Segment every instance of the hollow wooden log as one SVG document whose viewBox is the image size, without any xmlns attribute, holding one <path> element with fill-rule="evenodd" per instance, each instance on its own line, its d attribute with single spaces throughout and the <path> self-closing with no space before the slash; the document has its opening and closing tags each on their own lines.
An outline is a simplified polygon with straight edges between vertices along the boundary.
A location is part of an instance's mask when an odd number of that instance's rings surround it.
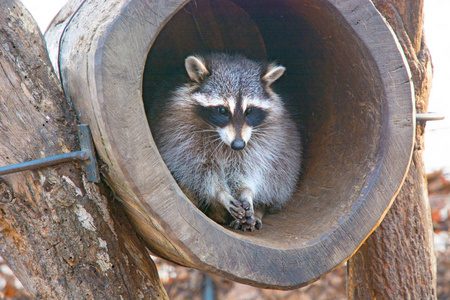
<svg viewBox="0 0 450 300">
<path fill-rule="evenodd" d="M 59 71 L 65 92 L 81 120 L 91 125 L 94 139 L 99 155 L 108 167 L 103 170 L 105 179 L 123 203 L 136 229 L 153 253 L 183 265 L 222 275 L 231 279 L 261 287 L 283 289 L 297 288 L 316 280 L 351 256 L 382 219 L 402 184 L 411 157 L 415 126 L 410 74 L 397 42 L 390 29 L 370 1 L 255 1 L 197 1 L 196 11 L 180 0 L 130 1 L 80 1 L 74 14 L 62 12 L 54 21 L 46 35 L 53 64 Z M 275 59 L 287 68 L 286 76 L 279 87 L 290 96 L 289 106 L 298 112 L 306 145 L 303 173 L 292 201 L 278 213 L 265 217 L 263 230 L 251 233 L 238 232 L 214 223 L 192 204 L 176 183 L 160 156 L 152 137 L 146 113 L 154 105 L 155 88 L 165 83 L 183 63 L 185 56 L 204 49 L 227 51 L 243 51 L 249 56 Z"/>
<path fill-rule="evenodd" d="M 0 254 L 11 268 L 29 293 L 36 299 L 164 299 L 166 295 L 157 275 L 156 267 L 150 257 L 143 254 L 146 250 L 142 242 L 133 232 L 123 210 L 114 205 L 110 206 L 111 192 L 104 187 L 88 182 L 81 163 L 64 163 L 57 166 L 3 176 L 0 179 Z M 75 114 L 65 100 L 60 83 L 51 66 L 43 38 L 35 22 L 19 1 L 8 0 L 0 2 L 0 165 L 2 166 L 79 150 Z"/>
</svg>

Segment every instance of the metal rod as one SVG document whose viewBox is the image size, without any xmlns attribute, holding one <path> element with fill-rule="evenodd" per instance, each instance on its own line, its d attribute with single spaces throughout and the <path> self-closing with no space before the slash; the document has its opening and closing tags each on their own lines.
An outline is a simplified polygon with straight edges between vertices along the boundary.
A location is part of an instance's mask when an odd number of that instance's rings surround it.
<svg viewBox="0 0 450 300">
<path fill-rule="evenodd" d="M 34 169 L 51 166 L 57 164 L 77 160 L 83 160 L 88 172 L 88 180 L 94 182 L 100 182 L 100 176 L 95 155 L 95 150 L 90 131 L 89 126 L 85 124 L 81 124 L 77 126 L 79 130 L 78 130 L 80 146 L 81 150 L 40 159 L 17 164 L 1 167 L 0 168 L 0 176 L 17 172 Z"/>
<path fill-rule="evenodd" d="M 213 284 L 211 276 L 209 274 L 205 274 L 204 287 L 203 300 L 213 300 L 215 299 L 214 294 L 214 284 Z"/>
<path fill-rule="evenodd" d="M 89 155 L 85 151 L 77 151 L 40 159 L 21 163 L 16 164 L 2 167 L 0 167 L 0 175 L 4 175 L 22 171 L 27 170 L 50 166 L 61 163 L 71 161 L 77 159 L 81 160 L 85 160 L 89 159 Z"/>
<path fill-rule="evenodd" d="M 446 117 L 444 115 L 432 112 L 428 112 L 430 113 L 417 113 L 416 116 L 416 120 L 419 121 L 424 121 L 422 122 L 431 121 L 442 120 Z"/>
</svg>

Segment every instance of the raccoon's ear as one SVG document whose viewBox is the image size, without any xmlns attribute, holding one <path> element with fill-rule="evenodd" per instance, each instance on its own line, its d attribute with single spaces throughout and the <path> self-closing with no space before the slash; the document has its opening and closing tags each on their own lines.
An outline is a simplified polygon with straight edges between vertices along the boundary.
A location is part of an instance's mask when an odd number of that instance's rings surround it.
<svg viewBox="0 0 450 300">
<path fill-rule="evenodd" d="M 209 74 L 209 72 L 205 65 L 205 63 L 203 59 L 195 56 L 190 56 L 186 58 L 185 63 L 185 67 L 190 79 L 198 83 L 201 83 Z"/>
<path fill-rule="evenodd" d="M 286 68 L 282 66 L 278 66 L 274 64 L 271 64 L 267 67 L 266 72 L 262 77 L 262 80 L 269 86 L 284 74 Z"/>
</svg>

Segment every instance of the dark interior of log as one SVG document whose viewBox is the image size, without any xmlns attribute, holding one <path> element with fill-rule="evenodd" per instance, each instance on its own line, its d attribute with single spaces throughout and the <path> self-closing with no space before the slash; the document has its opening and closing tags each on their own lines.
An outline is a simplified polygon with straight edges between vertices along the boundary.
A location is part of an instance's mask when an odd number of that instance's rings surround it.
<svg viewBox="0 0 450 300">
<path fill-rule="evenodd" d="M 238 51 L 252 58 L 275 60 L 288 68 L 275 90 L 284 96 L 299 122 L 303 135 L 305 161 L 298 189 L 290 203 L 279 212 L 265 217 L 263 229 L 252 233 L 233 231 L 237 235 L 254 242 L 282 248 L 305 247 L 328 235 L 358 208 L 376 174 L 375 166 L 383 151 L 382 126 L 386 106 L 382 85 L 373 58 L 345 20 L 323 1 L 307 0 L 303 1 L 285 0 L 270 1 L 250 0 L 221 1 L 199 0 L 180 9 L 165 26 L 153 43 L 148 55 L 143 81 L 144 106 L 150 111 L 158 89 L 162 86 L 171 86 L 171 80 L 184 72 L 184 60 L 188 55 L 205 50 Z"/>
</svg>

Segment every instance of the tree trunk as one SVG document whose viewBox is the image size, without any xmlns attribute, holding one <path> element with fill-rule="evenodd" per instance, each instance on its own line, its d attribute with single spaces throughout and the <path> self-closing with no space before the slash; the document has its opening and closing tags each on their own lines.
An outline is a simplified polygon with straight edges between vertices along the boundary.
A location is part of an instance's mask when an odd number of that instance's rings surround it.
<svg viewBox="0 0 450 300">
<path fill-rule="evenodd" d="M 23 172 L 5 176 L 0 179 L 0 241 L 1 255 L 34 298 L 41 299 L 161 299 L 167 297 L 158 277 L 156 268 L 149 255 L 141 255 L 146 251 L 142 242 L 133 232 L 127 218 L 107 187 L 88 182 L 82 164 L 64 163 L 55 167 Z M 7 165 L 79 150 L 75 114 L 66 102 L 59 82 L 52 69 L 41 33 L 33 20 L 20 1 L 7 0 L 0 2 L 0 165 Z"/>
<path fill-rule="evenodd" d="M 348 261 L 348 289 L 349 299 L 436 299 L 436 265 L 433 238 L 432 224 L 429 204 L 426 192 L 425 171 L 423 160 L 424 123 L 417 123 L 416 142 L 410 169 L 407 175 L 406 180 L 388 213 L 379 227 L 367 240 L 353 257 Z M 418 113 L 426 112 L 431 84 L 432 71 L 431 60 L 428 50 L 424 42 L 423 25 L 423 0 L 374 0 L 374 4 L 387 20 L 398 37 L 410 67 L 415 88 L 416 109 Z"/>
</svg>

